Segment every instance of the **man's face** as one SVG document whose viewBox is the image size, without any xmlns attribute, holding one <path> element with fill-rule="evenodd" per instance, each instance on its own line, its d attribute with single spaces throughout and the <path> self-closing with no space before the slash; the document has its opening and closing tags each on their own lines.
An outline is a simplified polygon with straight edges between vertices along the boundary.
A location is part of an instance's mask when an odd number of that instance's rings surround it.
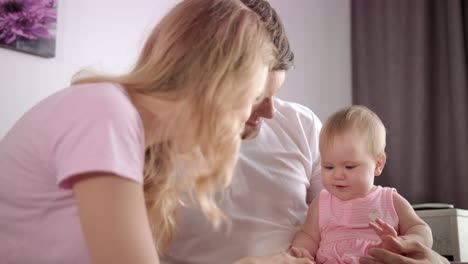
<svg viewBox="0 0 468 264">
<path fill-rule="evenodd" d="M 269 73 L 264 93 L 254 105 L 250 116 L 245 125 L 244 131 L 242 135 L 242 139 L 251 139 L 255 137 L 259 133 L 261 126 L 262 122 L 262 118 L 266 118 L 271 119 L 274 117 L 275 111 L 273 99 L 276 94 L 280 89 L 282 87 L 285 80 L 285 71 L 274 71 Z"/>
</svg>

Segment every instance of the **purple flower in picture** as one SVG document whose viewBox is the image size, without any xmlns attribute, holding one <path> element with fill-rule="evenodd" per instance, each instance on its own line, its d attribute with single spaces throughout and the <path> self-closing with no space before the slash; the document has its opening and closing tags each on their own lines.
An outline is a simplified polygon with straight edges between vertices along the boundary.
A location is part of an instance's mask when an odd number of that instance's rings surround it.
<svg viewBox="0 0 468 264">
<path fill-rule="evenodd" d="M 55 22 L 57 15 L 56 10 L 57 0 L 0 0 L 0 41 L 9 44 L 20 38 L 31 39 L 37 39 L 38 37 L 47 38 L 51 37 L 49 30 Z"/>
</svg>

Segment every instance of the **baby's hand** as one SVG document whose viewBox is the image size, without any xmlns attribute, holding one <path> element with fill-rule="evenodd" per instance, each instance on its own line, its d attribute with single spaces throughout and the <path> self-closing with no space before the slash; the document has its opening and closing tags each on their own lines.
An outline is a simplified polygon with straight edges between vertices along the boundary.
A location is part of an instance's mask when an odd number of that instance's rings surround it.
<svg viewBox="0 0 468 264">
<path fill-rule="evenodd" d="M 306 258 L 314 262 L 315 264 L 314 258 L 307 249 L 300 247 L 291 247 L 289 251 L 289 254 L 297 258 Z"/>
<path fill-rule="evenodd" d="M 369 226 L 373 228 L 377 234 L 381 238 L 382 242 L 376 245 L 372 245 L 367 248 L 368 251 L 371 248 L 383 248 L 385 245 L 385 241 L 387 241 L 388 237 L 397 238 L 398 238 L 398 235 L 395 229 L 390 225 L 380 219 L 376 218 L 376 222 L 371 222 L 370 221 Z"/>
<path fill-rule="evenodd" d="M 379 235 L 381 239 L 382 238 L 386 236 L 397 237 L 398 235 L 396 231 L 392 226 L 378 218 L 377 217 L 376 222 L 370 222 L 369 225 L 370 226 L 376 231 L 377 235 Z"/>
</svg>

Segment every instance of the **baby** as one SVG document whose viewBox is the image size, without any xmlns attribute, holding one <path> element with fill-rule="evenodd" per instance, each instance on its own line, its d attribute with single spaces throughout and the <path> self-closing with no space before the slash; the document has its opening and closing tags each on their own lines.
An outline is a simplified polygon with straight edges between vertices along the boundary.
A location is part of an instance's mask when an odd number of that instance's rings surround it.
<svg viewBox="0 0 468 264">
<path fill-rule="evenodd" d="M 301 230 L 297 232 L 291 246 L 290 253 L 297 257 L 306 257 L 319 263 L 359 263 L 359 258 L 367 254 L 367 249 L 372 246 L 378 246 L 384 236 L 397 236 L 414 239 L 430 247 L 432 246 L 432 234 L 428 225 L 418 217 L 407 200 L 397 193 L 394 188 L 374 186 L 374 176 L 378 176 L 382 173 L 386 160 L 385 148 L 386 142 L 386 135 L 385 128 L 378 116 L 366 107 L 362 106 L 351 106 L 337 112 L 327 119 L 321 131 L 319 144 L 321 156 L 321 178 L 325 188 L 312 202 L 309 209 L 307 218 Z"/>
</svg>

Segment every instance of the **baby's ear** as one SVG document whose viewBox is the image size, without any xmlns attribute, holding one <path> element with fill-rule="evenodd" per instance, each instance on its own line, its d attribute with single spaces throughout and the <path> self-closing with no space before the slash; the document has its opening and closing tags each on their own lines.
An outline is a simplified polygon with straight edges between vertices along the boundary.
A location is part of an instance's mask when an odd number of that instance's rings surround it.
<svg viewBox="0 0 468 264">
<path fill-rule="evenodd" d="M 374 171 L 375 176 L 379 176 L 382 172 L 386 162 L 386 154 L 383 152 L 384 153 L 380 153 L 377 157 L 376 163 L 375 172 Z"/>
</svg>

